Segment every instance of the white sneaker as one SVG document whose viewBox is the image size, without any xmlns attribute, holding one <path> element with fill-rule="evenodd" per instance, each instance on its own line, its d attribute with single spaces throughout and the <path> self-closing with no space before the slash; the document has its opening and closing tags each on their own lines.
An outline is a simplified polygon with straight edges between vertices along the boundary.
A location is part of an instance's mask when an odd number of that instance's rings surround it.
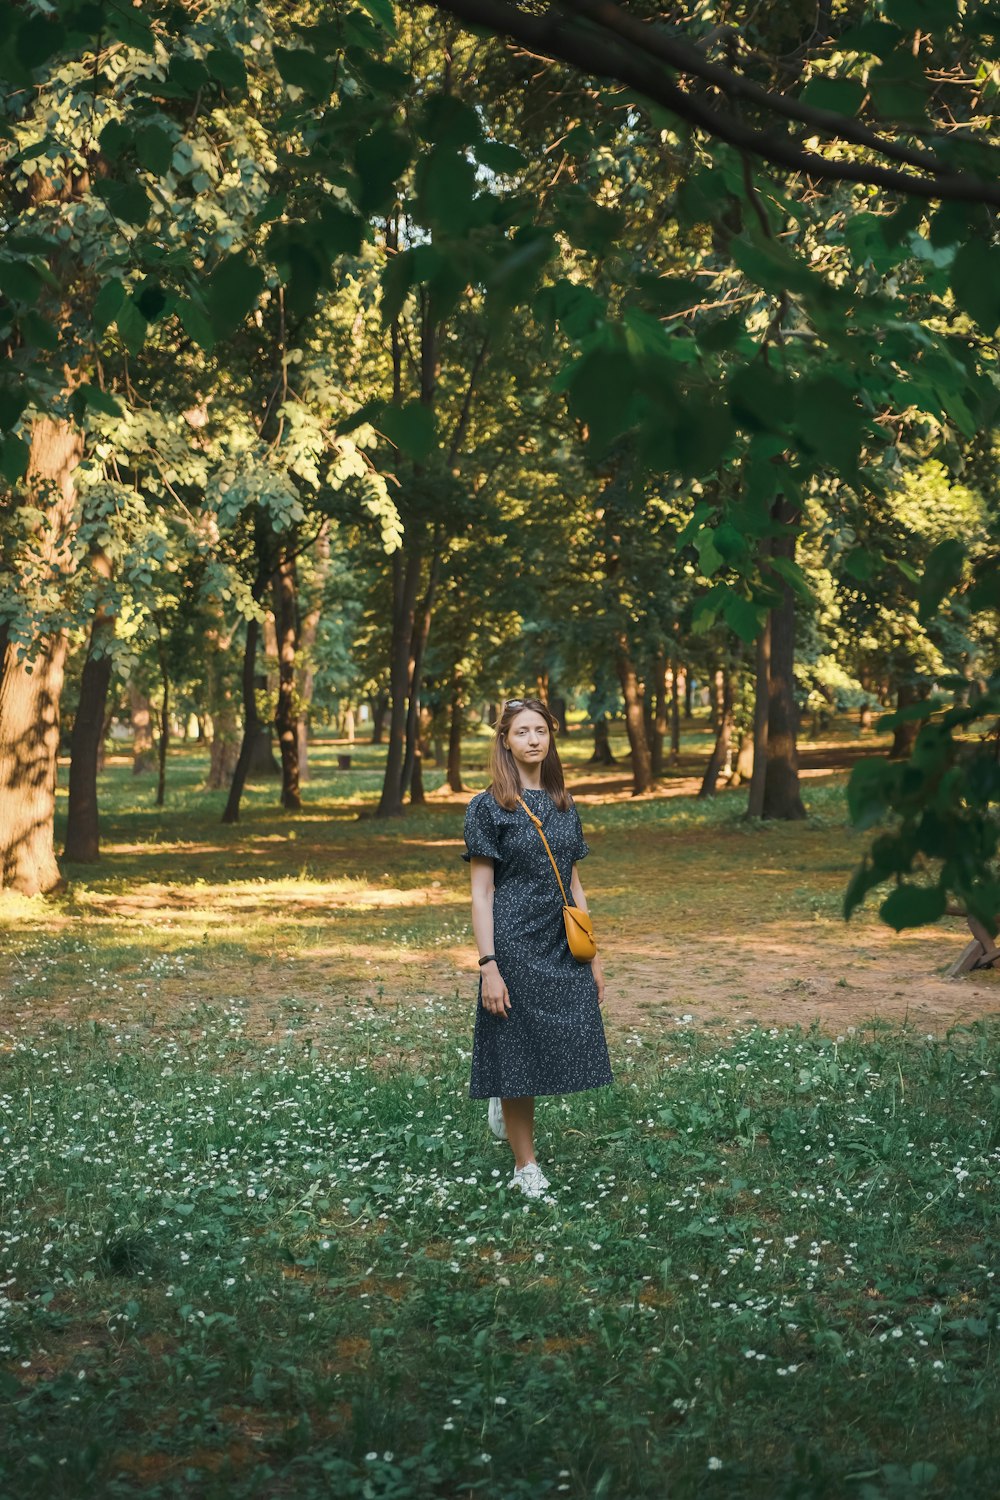
<svg viewBox="0 0 1000 1500">
<path fill-rule="evenodd" d="M 507 1139 L 507 1132 L 502 1110 L 501 1098 L 492 1096 L 489 1101 L 488 1120 L 490 1130 L 495 1137 L 501 1140 Z"/>
<path fill-rule="evenodd" d="M 530 1198 L 539 1198 L 544 1196 L 550 1185 L 548 1180 L 544 1175 L 536 1162 L 531 1162 L 520 1168 L 516 1168 L 508 1186 L 512 1188 L 519 1188 L 524 1195 Z"/>
</svg>

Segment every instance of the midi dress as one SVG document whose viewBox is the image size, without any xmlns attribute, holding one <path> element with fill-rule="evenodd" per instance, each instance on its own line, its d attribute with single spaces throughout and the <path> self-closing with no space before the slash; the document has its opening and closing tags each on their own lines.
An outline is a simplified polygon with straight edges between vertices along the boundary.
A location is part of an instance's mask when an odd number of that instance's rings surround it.
<svg viewBox="0 0 1000 1500">
<path fill-rule="evenodd" d="M 480 975 L 471 1067 L 469 1098 L 505 1098 L 572 1093 L 612 1084 L 613 1078 L 594 976 L 589 963 L 580 963 L 570 953 L 564 925 L 562 896 L 540 835 L 522 808 L 504 809 L 487 790 L 472 797 L 465 818 L 466 862 L 476 855 L 494 861 L 494 953 L 512 1005 L 504 1017 L 484 1009 Z M 575 805 L 561 812 L 545 789 L 524 788 L 521 795 L 540 821 L 569 895 L 573 864 L 589 853 Z"/>
</svg>

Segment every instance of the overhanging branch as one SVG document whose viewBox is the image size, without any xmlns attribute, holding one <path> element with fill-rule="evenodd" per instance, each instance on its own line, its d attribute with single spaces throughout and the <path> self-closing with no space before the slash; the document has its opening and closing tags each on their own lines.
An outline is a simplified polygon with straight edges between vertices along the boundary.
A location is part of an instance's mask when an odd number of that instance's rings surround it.
<svg viewBox="0 0 1000 1500">
<path fill-rule="evenodd" d="M 503 0 L 429 0 L 436 7 L 472 25 L 511 38 L 539 53 L 581 69 L 589 75 L 619 81 L 707 134 L 757 158 L 819 180 L 856 182 L 927 200 L 953 200 L 1000 207 L 1000 184 L 946 168 L 938 157 L 891 140 L 840 114 L 811 107 L 772 92 L 709 60 L 689 44 L 680 42 L 652 24 L 637 21 L 606 0 L 579 0 L 573 16 L 554 10 L 534 16 Z M 697 75 L 731 97 L 746 99 L 769 111 L 922 170 L 926 175 L 872 163 L 833 160 L 802 147 L 786 135 L 749 126 L 681 87 L 663 63 L 676 70 Z"/>
</svg>

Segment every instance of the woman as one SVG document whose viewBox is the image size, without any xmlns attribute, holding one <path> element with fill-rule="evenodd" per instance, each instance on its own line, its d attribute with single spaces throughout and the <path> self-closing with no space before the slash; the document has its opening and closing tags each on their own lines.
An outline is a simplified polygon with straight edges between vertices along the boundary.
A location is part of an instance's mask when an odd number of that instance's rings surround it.
<svg viewBox="0 0 1000 1500">
<path fill-rule="evenodd" d="M 491 786 L 470 801 L 465 822 L 466 860 L 471 863 L 472 916 L 481 972 L 472 1059 L 470 1098 L 490 1098 L 489 1127 L 512 1146 L 515 1168 L 510 1185 L 535 1199 L 550 1187 L 534 1156 L 534 1096 L 571 1093 L 612 1083 L 612 1076 L 600 1009 L 604 996 L 604 977 L 600 957 L 581 964 L 570 953 L 562 913 L 563 897 L 543 841 L 526 808 L 538 818 L 573 904 L 588 909 L 576 864 L 588 853 L 578 814 L 567 791 L 554 738 L 556 723 L 547 706 L 537 699 L 512 699 L 505 703 L 491 752 Z"/>
</svg>

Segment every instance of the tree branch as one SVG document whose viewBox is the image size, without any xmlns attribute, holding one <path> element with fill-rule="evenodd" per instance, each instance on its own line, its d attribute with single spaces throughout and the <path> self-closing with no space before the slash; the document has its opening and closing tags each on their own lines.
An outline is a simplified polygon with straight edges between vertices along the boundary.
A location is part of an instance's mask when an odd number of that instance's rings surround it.
<svg viewBox="0 0 1000 1500">
<path fill-rule="evenodd" d="M 830 120 L 829 132 L 883 154 L 921 167 L 931 175 L 924 177 L 872 163 L 835 161 L 801 147 L 789 136 L 748 126 L 714 108 L 678 85 L 651 54 L 646 34 L 655 30 L 640 23 L 646 52 L 640 53 L 629 42 L 623 47 L 615 34 L 588 24 L 581 26 L 566 16 L 550 11 L 541 16 L 529 15 L 503 0 L 428 0 L 439 10 L 448 12 L 470 24 L 509 37 L 551 58 L 579 68 L 590 75 L 623 83 L 714 138 L 775 165 L 819 180 L 857 182 L 925 200 L 955 200 L 1000 207 L 1000 182 L 987 181 L 967 173 L 949 171 L 931 154 L 914 152 L 835 112 L 815 110 L 779 94 L 774 94 L 703 58 L 698 64 L 700 77 L 711 68 L 715 85 L 722 87 L 718 74 L 737 81 L 743 98 L 753 97 L 772 111 L 811 125 L 824 116 Z M 683 66 L 690 73 L 696 71 L 686 50 Z M 578 9 L 590 8 L 590 0 L 583 0 Z M 617 10 L 609 4 L 601 4 L 601 10 Z M 726 90 L 737 96 L 737 84 Z M 656 32 L 665 44 L 672 40 Z"/>
</svg>

